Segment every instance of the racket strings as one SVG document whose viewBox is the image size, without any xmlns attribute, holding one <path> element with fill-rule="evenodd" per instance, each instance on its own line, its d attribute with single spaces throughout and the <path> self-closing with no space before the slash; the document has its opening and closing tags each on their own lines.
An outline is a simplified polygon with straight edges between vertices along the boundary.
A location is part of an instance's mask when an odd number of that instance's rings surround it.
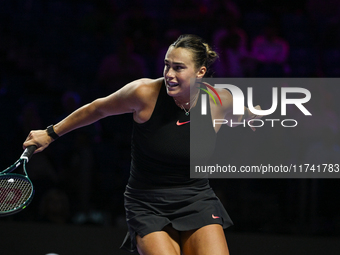
<svg viewBox="0 0 340 255">
<path fill-rule="evenodd" d="M 18 207 L 24 204 L 30 197 L 33 191 L 33 188 L 30 182 L 24 178 L 19 178 L 15 176 L 7 176 L 0 178 L 0 212 L 5 212 L 13 210 Z"/>
</svg>

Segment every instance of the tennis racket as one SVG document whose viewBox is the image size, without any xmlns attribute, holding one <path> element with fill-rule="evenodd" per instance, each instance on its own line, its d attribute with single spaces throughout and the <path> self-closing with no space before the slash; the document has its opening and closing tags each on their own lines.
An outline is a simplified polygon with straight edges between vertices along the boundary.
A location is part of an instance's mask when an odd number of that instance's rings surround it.
<svg viewBox="0 0 340 255">
<path fill-rule="evenodd" d="M 33 145 L 26 148 L 23 153 L 17 161 L 6 169 L 0 173 L 0 216 L 5 216 L 13 214 L 18 212 L 22 210 L 27 207 L 32 200 L 34 194 L 34 190 L 33 185 L 31 181 L 28 177 L 26 170 L 26 165 L 29 160 L 32 156 L 37 147 Z M 21 165 L 23 165 L 23 174 L 10 173 Z"/>
</svg>

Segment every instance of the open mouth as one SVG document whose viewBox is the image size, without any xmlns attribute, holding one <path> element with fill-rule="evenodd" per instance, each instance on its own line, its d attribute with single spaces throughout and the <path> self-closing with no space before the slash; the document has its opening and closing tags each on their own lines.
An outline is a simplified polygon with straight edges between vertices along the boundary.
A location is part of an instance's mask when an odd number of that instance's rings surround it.
<svg viewBox="0 0 340 255">
<path fill-rule="evenodd" d="M 176 87 L 180 85 L 177 83 L 173 83 L 169 82 L 166 84 L 170 87 Z"/>
</svg>

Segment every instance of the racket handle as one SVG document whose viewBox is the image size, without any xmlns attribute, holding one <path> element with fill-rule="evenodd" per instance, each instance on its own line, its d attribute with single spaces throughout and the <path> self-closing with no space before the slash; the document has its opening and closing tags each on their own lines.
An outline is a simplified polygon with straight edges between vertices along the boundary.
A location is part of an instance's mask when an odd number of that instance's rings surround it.
<svg viewBox="0 0 340 255">
<path fill-rule="evenodd" d="M 28 146 L 24 151 L 20 158 L 21 159 L 25 159 L 26 161 L 27 163 L 31 157 L 32 157 L 34 152 L 37 148 L 37 146 L 33 145 L 29 146 Z"/>
</svg>

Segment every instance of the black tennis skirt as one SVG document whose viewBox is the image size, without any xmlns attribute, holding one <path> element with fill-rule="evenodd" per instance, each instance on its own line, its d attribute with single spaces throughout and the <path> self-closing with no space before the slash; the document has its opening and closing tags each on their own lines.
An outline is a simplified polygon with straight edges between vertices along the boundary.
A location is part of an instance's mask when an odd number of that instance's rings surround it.
<svg viewBox="0 0 340 255">
<path fill-rule="evenodd" d="M 234 224 L 223 206 L 209 185 L 208 184 L 202 187 L 192 187 L 144 190 L 136 189 L 127 186 L 124 194 L 125 202 L 126 217 L 128 228 L 128 232 L 122 244 L 121 248 L 130 252 L 136 252 L 136 235 L 143 237 L 148 234 L 156 231 L 160 231 L 170 223 L 174 229 L 181 231 L 186 231 L 200 228 L 207 225 L 214 224 L 220 224 L 224 229 Z"/>
</svg>

